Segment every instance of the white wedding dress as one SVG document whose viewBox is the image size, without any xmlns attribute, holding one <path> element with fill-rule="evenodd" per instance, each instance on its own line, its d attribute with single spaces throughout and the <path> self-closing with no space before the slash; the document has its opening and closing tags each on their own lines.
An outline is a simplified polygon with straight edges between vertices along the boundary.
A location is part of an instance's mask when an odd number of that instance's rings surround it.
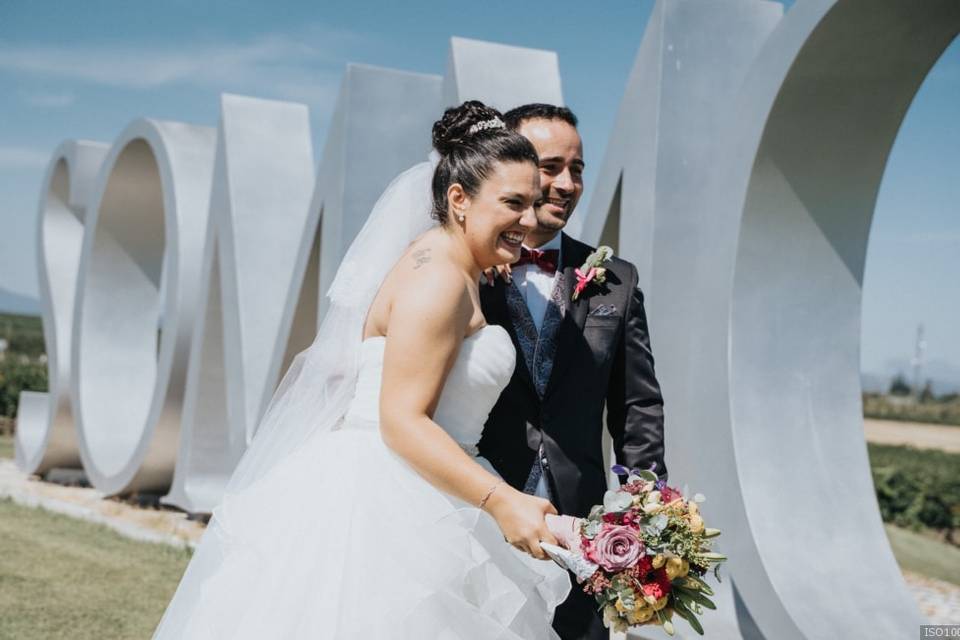
<svg viewBox="0 0 960 640">
<path fill-rule="evenodd" d="M 240 493 L 229 496 L 215 511 L 201 544 L 154 637 L 165 639 L 419 639 L 533 640 L 557 637 L 550 624 L 555 607 L 565 599 L 571 587 L 567 572 L 551 562 L 536 561 L 507 544 L 492 516 L 436 489 L 382 443 L 379 431 L 379 398 L 385 338 L 377 337 L 362 341 L 355 393 L 341 425 L 337 429 L 315 433 L 293 455 Z M 514 369 L 516 353 L 503 327 L 487 326 L 465 339 L 440 396 L 434 419 L 467 451 L 474 455 L 485 420 Z"/>
</svg>

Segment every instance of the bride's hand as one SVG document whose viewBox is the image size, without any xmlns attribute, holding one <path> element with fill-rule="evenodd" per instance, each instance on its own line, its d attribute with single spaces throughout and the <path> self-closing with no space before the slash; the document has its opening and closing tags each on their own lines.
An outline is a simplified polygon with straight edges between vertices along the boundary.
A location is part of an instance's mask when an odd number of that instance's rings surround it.
<svg viewBox="0 0 960 640">
<path fill-rule="evenodd" d="M 555 507 L 547 500 L 526 494 L 504 484 L 493 493 L 486 504 L 486 509 L 496 520 L 508 543 L 538 559 L 545 560 L 550 557 L 540 547 L 540 541 L 556 545 L 557 541 L 546 525 L 545 518 L 546 514 L 557 514 Z"/>
</svg>

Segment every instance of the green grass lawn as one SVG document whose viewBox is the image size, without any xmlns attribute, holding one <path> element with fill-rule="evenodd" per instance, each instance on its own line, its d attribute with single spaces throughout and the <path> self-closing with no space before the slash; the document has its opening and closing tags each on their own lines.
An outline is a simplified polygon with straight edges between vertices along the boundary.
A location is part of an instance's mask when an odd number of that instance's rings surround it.
<svg viewBox="0 0 960 640">
<path fill-rule="evenodd" d="M 885 529 L 896 559 L 901 568 L 924 575 L 960 585 L 960 548 L 941 542 L 923 534 L 887 524 Z"/>
<path fill-rule="evenodd" d="M 0 435 L 0 458 L 14 458 L 14 444 L 12 436 Z"/>
<path fill-rule="evenodd" d="M 189 561 L 190 552 L 164 545 L 136 542 L 121 536 L 108 528 L 39 509 L 22 507 L 7 499 L 0 501 L 0 640 L 95 640 L 150 638 Z"/>
</svg>

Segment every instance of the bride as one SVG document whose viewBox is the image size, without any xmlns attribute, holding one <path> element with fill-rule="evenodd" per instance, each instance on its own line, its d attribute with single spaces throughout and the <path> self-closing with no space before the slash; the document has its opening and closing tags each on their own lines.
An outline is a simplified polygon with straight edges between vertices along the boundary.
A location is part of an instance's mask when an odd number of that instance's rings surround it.
<svg viewBox="0 0 960 640">
<path fill-rule="evenodd" d="M 548 501 L 519 492 L 501 480 L 476 451 L 485 419 L 513 373 L 516 351 L 504 329 L 484 323 L 477 286 L 483 269 L 517 260 L 525 234 L 536 226 L 533 208 L 540 193 L 536 151 L 524 137 L 504 129 L 498 112 L 473 100 L 446 112 L 434 126 L 432 159 L 401 174 L 387 189 L 344 259 L 328 294 L 331 306 L 312 345 L 297 356 L 278 389 L 156 631 L 156 639 L 433 638 L 524 639 L 557 638 L 549 622 L 571 587 L 566 571 L 547 561 L 539 542 L 556 542 L 545 526 L 545 514 L 557 513 Z"/>
</svg>

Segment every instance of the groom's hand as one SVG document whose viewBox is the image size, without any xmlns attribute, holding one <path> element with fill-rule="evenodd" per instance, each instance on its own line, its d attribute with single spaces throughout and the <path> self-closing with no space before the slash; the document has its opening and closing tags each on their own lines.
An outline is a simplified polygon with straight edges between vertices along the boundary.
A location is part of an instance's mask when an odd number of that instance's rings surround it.
<svg viewBox="0 0 960 640">
<path fill-rule="evenodd" d="M 495 281 L 497 277 L 502 278 L 506 283 L 510 283 L 512 278 L 511 268 L 509 264 L 504 264 L 491 267 L 483 271 L 483 275 L 482 282 L 490 286 L 494 286 Z"/>
<path fill-rule="evenodd" d="M 496 520 L 508 543 L 538 559 L 545 560 L 550 558 L 540 546 L 540 541 L 556 545 L 557 541 L 547 526 L 545 518 L 547 514 L 557 514 L 556 508 L 547 500 L 535 496 L 527 495 L 509 486 L 509 491 L 495 492 L 487 504 L 487 509 Z"/>
</svg>

